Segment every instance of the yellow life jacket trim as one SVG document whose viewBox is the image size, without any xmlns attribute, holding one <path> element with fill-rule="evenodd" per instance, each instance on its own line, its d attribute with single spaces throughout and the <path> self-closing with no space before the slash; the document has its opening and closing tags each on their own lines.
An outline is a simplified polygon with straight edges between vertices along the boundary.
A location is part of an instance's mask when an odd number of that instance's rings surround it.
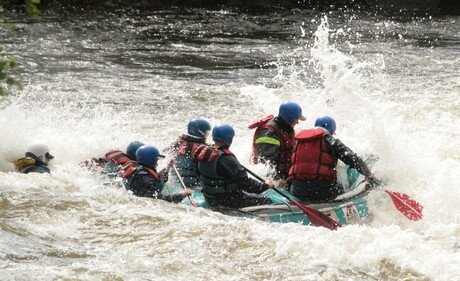
<svg viewBox="0 0 460 281">
<path fill-rule="evenodd" d="M 280 146 L 280 140 L 274 139 L 275 138 L 265 137 L 261 137 L 256 140 L 256 144 L 264 143 Z"/>
</svg>

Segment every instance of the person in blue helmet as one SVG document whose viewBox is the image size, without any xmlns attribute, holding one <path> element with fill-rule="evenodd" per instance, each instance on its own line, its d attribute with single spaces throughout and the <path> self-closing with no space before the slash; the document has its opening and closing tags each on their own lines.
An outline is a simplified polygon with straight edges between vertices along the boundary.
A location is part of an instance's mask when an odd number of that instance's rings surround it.
<svg viewBox="0 0 460 281">
<path fill-rule="evenodd" d="M 111 179 L 118 177 L 121 167 L 126 163 L 136 158 L 135 154 L 138 148 L 145 144 L 137 140 L 129 143 L 126 149 L 126 153 L 120 150 L 112 150 L 106 153 L 104 158 L 92 158 L 83 162 L 83 165 L 87 167 L 92 171 L 100 171 L 102 174 L 106 174 Z"/>
<path fill-rule="evenodd" d="M 50 153 L 47 145 L 42 143 L 37 143 L 30 146 L 27 150 L 25 157 L 12 161 L 17 171 L 21 173 L 50 173 L 51 171 L 48 165 L 49 161 L 54 158 Z"/>
<path fill-rule="evenodd" d="M 184 134 L 174 141 L 167 150 L 174 158 L 176 162 L 177 169 L 185 184 L 189 188 L 199 190 L 200 188 L 200 176 L 198 168 L 198 158 L 202 161 L 210 161 L 216 157 L 217 157 L 217 151 L 213 152 L 206 143 L 206 139 L 208 136 L 211 129 L 209 122 L 201 118 L 189 120 L 187 127 L 187 134 Z"/>
<path fill-rule="evenodd" d="M 365 162 L 355 153 L 338 139 L 333 137 L 336 130 L 336 123 L 334 119 L 328 116 L 318 117 L 315 123 L 315 128 L 301 131 L 295 135 L 296 145 L 295 150 L 292 156 L 292 166 L 289 173 L 290 189 L 291 194 L 305 201 L 322 202 L 327 202 L 332 200 L 343 192 L 343 187 L 337 180 L 336 166 L 339 159 L 365 176 L 367 180 L 371 181 L 375 180 L 375 176 L 370 170 Z"/>
<path fill-rule="evenodd" d="M 214 146 L 218 149 L 219 154 L 212 162 L 206 162 L 200 161 L 198 165 L 201 174 L 200 179 L 202 183 L 202 193 L 209 204 L 213 206 L 222 206 L 234 208 L 240 208 L 250 206 L 268 204 L 273 203 L 268 197 L 259 194 L 274 186 L 273 182 L 269 180 L 264 183 L 260 182 L 248 177 L 246 170 L 239 162 L 236 157 L 229 149 L 235 135 L 235 130 L 229 125 L 225 124 L 223 125 L 215 126 L 212 131 L 212 137 L 214 142 Z"/>
<path fill-rule="evenodd" d="M 103 170 L 103 173 L 107 174 L 110 178 L 114 178 L 118 176 L 120 171 L 121 167 L 128 162 L 136 159 L 136 152 L 138 148 L 145 144 L 137 140 L 132 142 L 126 147 L 126 153 L 119 150 L 113 150 L 105 154 L 105 159 L 106 163 Z"/>
<path fill-rule="evenodd" d="M 296 102 L 287 102 L 280 105 L 278 116 L 270 115 L 248 126 L 249 130 L 256 128 L 253 139 L 251 160 L 255 164 L 260 163 L 267 164 L 274 168 L 274 178 L 286 180 L 291 166 L 290 159 L 293 151 L 294 143 L 294 128 L 299 122 L 299 120 L 303 121 L 307 119 L 302 114 L 302 108 Z"/>
<path fill-rule="evenodd" d="M 157 148 L 153 146 L 145 146 L 145 145 L 138 148 L 136 152 L 136 161 L 129 161 L 121 168 L 122 177 L 124 181 L 126 189 L 131 191 L 135 196 L 144 197 L 149 197 L 164 200 L 169 202 L 178 203 L 191 194 L 190 189 L 184 189 L 182 192 L 169 195 L 162 195 L 161 192 L 168 179 L 169 168 L 173 165 L 174 161 L 170 161 L 167 168 L 165 168 L 159 172 L 156 171 L 158 160 L 162 156 Z"/>
</svg>

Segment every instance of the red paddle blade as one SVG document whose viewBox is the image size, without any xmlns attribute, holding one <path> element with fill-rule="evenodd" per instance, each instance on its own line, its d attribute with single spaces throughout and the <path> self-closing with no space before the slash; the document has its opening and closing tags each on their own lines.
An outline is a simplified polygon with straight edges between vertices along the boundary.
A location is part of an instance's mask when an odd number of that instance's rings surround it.
<svg viewBox="0 0 460 281">
<path fill-rule="evenodd" d="M 323 213 L 313 208 L 308 207 L 299 203 L 291 198 L 289 198 L 290 201 L 298 206 L 315 226 L 321 226 L 327 228 L 331 230 L 337 230 L 337 228 L 342 226 L 342 225 Z"/>
<path fill-rule="evenodd" d="M 391 191 L 387 190 L 383 190 L 389 194 L 396 208 L 404 215 L 409 219 L 415 221 L 421 220 L 423 216 L 422 212 L 423 210 L 423 206 L 419 203 L 412 199 L 406 194 Z"/>
</svg>

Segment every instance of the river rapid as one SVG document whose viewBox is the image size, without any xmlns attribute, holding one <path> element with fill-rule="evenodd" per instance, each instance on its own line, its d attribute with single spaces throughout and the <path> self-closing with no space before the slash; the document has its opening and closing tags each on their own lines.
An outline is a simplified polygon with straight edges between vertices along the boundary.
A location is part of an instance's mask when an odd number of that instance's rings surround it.
<svg viewBox="0 0 460 281">
<path fill-rule="evenodd" d="M 394 18 L 373 16 L 362 13 L 318 12 L 303 10 L 280 10 L 253 12 L 233 10 L 172 9 L 158 11 L 140 10 L 80 11 L 45 14 L 42 21 L 34 22 L 19 14 L 9 14 L 16 30 L 15 36 L 1 32 L 2 46 L 22 64 L 17 76 L 25 88 L 0 105 L 0 280 L 425 280 L 460 280 L 460 132 L 460 16 Z M 185 131 L 188 120 L 199 117 L 206 118 L 213 125 L 229 123 L 237 130 L 232 149 L 241 162 L 260 174 L 267 172 L 267 168 L 248 164 L 253 131 L 247 129 L 248 124 L 277 111 L 280 103 L 293 100 L 301 105 L 307 119 L 296 127 L 296 131 L 312 127 L 316 117 L 326 114 L 337 120 L 337 137 L 361 156 L 379 158 L 372 168 L 377 176 L 387 181 L 387 189 L 408 194 L 424 206 L 424 218 L 417 222 L 410 221 L 397 211 L 387 194 L 377 191 L 371 193 L 368 204 L 374 219 L 367 224 L 346 226 L 336 231 L 290 223 L 280 224 L 227 216 L 202 209 L 134 196 L 79 165 L 85 159 L 102 156 L 111 149 L 123 149 L 135 139 L 163 148 Z M 15 173 L 11 161 L 22 157 L 28 144 L 36 141 L 47 142 L 55 158 L 50 164 L 52 175 Z"/>
</svg>

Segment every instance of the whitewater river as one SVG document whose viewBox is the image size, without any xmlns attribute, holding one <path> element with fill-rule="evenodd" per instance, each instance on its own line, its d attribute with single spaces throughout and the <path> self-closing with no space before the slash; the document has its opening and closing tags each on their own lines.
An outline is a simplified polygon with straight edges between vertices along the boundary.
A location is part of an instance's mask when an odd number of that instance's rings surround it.
<svg viewBox="0 0 460 281">
<path fill-rule="evenodd" d="M 321 13 L 300 10 L 253 13 L 228 10 L 151 11 L 64 13 L 44 16 L 41 22 L 33 22 L 21 15 L 8 15 L 15 25 L 16 35 L 7 37 L 2 31 L 2 46 L 22 64 L 16 76 L 25 88 L 0 105 L 0 280 L 409 280 L 460 280 L 460 36 L 460 17 L 388 18 L 361 14 Z M 410 221 L 397 211 L 388 195 L 375 190 L 368 200 L 373 219 L 369 224 L 347 226 L 336 231 L 290 223 L 278 224 L 227 216 L 201 209 L 133 196 L 123 189 L 105 183 L 106 179 L 79 166 L 82 161 L 93 156 L 99 157 L 112 149 L 125 149 L 130 140 L 138 140 L 163 148 L 185 131 L 188 120 L 198 117 L 207 118 L 213 125 L 228 123 L 235 127 L 236 135 L 232 149 L 241 161 L 262 175 L 268 169 L 247 164 L 253 132 L 247 129 L 247 125 L 278 110 L 279 104 L 289 100 L 299 102 L 307 119 L 297 126 L 296 130 L 312 127 L 316 117 L 326 114 L 333 116 L 338 123 L 337 136 L 358 154 L 379 157 L 372 170 L 387 181 L 387 189 L 408 194 L 424 206 L 424 219 L 417 222 Z M 47 142 L 55 158 L 51 163 L 52 175 L 14 173 L 11 161 L 21 157 L 29 144 L 36 141 Z"/>
</svg>

